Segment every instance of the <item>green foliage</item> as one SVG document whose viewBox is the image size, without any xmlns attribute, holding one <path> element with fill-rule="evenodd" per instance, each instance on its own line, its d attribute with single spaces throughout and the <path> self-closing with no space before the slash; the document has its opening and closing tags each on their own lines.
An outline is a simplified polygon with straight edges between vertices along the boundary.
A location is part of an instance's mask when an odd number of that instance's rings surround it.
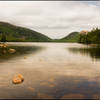
<svg viewBox="0 0 100 100">
<path fill-rule="evenodd" d="M 7 40 L 6 39 L 6 35 L 3 33 L 2 32 L 1 38 L 1 42 L 6 42 Z"/>
<path fill-rule="evenodd" d="M 100 44 L 100 29 L 97 28 L 92 30 L 93 31 L 88 32 L 88 34 L 80 34 L 77 32 L 73 32 L 71 33 L 67 36 L 61 39 L 57 39 L 53 40 L 46 36 L 40 33 L 33 30 L 27 29 L 29 28 L 19 27 L 8 23 L 0 22 L 0 38 L 1 42 L 7 42 L 5 41 L 12 42 L 76 42 L 88 44 Z"/>
<path fill-rule="evenodd" d="M 47 42 L 52 40 L 48 37 L 40 33 L 30 29 L 22 27 L 19 27 L 8 23 L 2 22 L 0 22 L 0 34 L 0 38 L 2 38 L 2 34 L 1 33 L 5 33 L 6 37 L 7 35 L 6 40 L 9 42 L 45 42 L 46 41 Z"/>
<path fill-rule="evenodd" d="M 77 42 L 79 37 L 79 33 L 77 32 L 73 32 L 71 33 L 67 36 L 59 40 L 61 42 Z"/>
<path fill-rule="evenodd" d="M 87 44 L 100 44 L 100 29 L 96 28 L 97 29 L 94 29 L 89 32 L 87 33 L 89 34 L 80 34 L 77 32 L 73 32 L 71 33 L 67 36 L 61 39 L 55 40 L 55 42 L 77 42 Z"/>
<path fill-rule="evenodd" d="M 82 43 L 89 44 L 93 43 L 91 44 L 100 44 L 100 29 L 96 28 L 96 29 L 91 30 L 93 31 L 88 32 L 88 34 L 87 35 L 83 34 L 85 35 L 81 34 L 79 36 L 79 41 L 77 42 Z"/>
<path fill-rule="evenodd" d="M 87 37 L 88 36 L 84 34 L 80 34 L 79 37 L 79 38 L 78 42 L 81 43 L 88 43 Z"/>
</svg>

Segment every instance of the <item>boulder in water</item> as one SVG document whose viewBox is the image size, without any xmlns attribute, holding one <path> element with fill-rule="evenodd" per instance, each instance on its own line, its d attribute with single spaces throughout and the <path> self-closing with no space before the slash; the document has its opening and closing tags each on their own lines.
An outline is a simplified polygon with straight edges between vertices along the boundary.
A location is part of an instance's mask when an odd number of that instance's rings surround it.
<svg viewBox="0 0 100 100">
<path fill-rule="evenodd" d="M 8 52 L 5 50 L 1 51 L 5 54 Z"/>
<path fill-rule="evenodd" d="M 0 43 L 0 47 L 4 48 L 8 47 L 8 44 L 2 43 Z"/>
<path fill-rule="evenodd" d="M 24 77 L 20 74 L 18 74 L 18 76 L 16 77 L 18 77 L 23 81 L 24 81 Z"/>
<path fill-rule="evenodd" d="M 12 82 L 15 84 L 23 83 L 22 82 L 22 81 L 19 77 L 15 77 Z"/>
<path fill-rule="evenodd" d="M 11 49 L 10 47 L 9 52 L 10 53 L 15 53 L 17 51 L 15 49 Z"/>
<path fill-rule="evenodd" d="M 27 59 L 26 55 L 24 58 L 25 59 Z"/>
<path fill-rule="evenodd" d="M 13 78 L 12 82 L 15 84 L 19 84 L 23 82 L 24 81 L 24 77 L 20 74 L 19 74 Z"/>
</svg>

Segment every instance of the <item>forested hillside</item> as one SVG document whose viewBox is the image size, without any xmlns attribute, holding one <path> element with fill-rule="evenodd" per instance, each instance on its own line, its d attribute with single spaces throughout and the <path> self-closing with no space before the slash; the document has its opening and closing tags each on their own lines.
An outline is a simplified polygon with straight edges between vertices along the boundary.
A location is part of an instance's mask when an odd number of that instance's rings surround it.
<svg viewBox="0 0 100 100">
<path fill-rule="evenodd" d="M 27 41 L 29 41 L 32 42 L 30 41 L 37 42 L 43 42 L 50 41 L 52 40 L 48 37 L 40 33 L 30 29 L 26 28 L 13 25 L 8 23 L 2 22 L 0 22 L 0 40 L 2 36 L 3 33 L 3 37 L 5 34 L 6 38 L 6 41 L 17 41 L 15 42 L 20 41 L 25 41 L 23 42 Z"/>
</svg>

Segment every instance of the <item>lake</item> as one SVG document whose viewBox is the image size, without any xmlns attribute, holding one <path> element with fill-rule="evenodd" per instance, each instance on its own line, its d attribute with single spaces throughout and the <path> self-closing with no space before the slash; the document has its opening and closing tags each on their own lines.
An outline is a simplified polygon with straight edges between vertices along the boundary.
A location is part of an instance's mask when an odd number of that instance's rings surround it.
<svg viewBox="0 0 100 100">
<path fill-rule="evenodd" d="M 7 44 L 16 49 L 16 54 L 7 56 L 7 57 L 4 55 L 0 55 L 0 99 L 26 99 L 33 99 L 31 98 L 38 99 L 51 99 L 55 98 L 54 99 L 79 98 L 86 98 L 90 99 L 93 98 L 95 99 L 100 98 L 100 47 L 95 47 L 87 45 L 80 44 L 74 43 L 39 43 L 33 42 L 35 43 L 29 42 L 25 43 L 21 42 L 11 42 Z M 13 84 L 12 81 L 13 77 L 18 74 L 22 74 L 24 77 L 24 82 L 20 84 Z"/>
</svg>

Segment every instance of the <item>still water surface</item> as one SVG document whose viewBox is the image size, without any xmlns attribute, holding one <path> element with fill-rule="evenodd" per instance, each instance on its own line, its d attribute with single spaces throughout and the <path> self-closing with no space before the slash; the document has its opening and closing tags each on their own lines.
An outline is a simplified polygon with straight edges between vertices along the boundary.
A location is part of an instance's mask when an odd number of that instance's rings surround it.
<svg viewBox="0 0 100 100">
<path fill-rule="evenodd" d="M 15 55 L 8 58 L 4 58 L 0 57 L 0 99 L 10 99 L 8 98 L 19 99 L 24 98 L 45 99 L 53 99 L 76 98 L 90 98 L 88 99 L 95 98 L 100 98 L 100 47 L 93 47 L 85 45 L 73 43 L 41 43 L 37 42 L 39 43 L 8 43 L 12 48 L 16 48 L 17 52 Z M 16 85 L 12 83 L 12 79 L 15 75 L 19 73 L 23 75 L 25 80 L 25 81 L 21 84 Z"/>
</svg>

